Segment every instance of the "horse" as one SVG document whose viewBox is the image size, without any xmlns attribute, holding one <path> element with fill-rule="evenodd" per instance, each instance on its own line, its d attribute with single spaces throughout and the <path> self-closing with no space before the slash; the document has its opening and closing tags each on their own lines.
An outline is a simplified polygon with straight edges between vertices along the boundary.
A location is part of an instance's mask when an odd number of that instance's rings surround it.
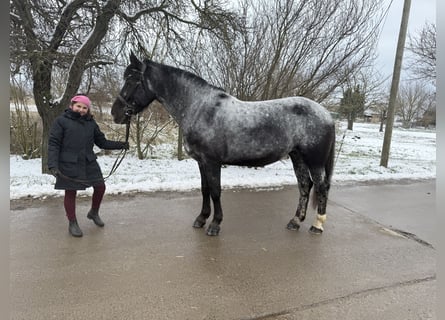
<svg viewBox="0 0 445 320">
<path fill-rule="evenodd" d="M 156 100 L 162 104 L 179 125 L 183 133 L 184 147 L 189 156 L 197 161 L 201 178 L 202 207 L 192 226 L 196 228 L 203 228 L 211 214 L 211 198 L 214 210 L 213 218 L 206 231 L 207 236 L 218 236 L 223 216 L 221 201 L 221 165 L 261 167 L 285 158 L 290 157 L 297 180 L 300 196 L 295 215 L 286 226 L 290 230 L 298 230 L 305 219 L 311 190 L 314 185 L 313 205 L 317 210 L 316 218 L 309 231 L 315 234 L 321 234 L 324 229 L 328 196 L 334 164 L 335 142 L 335 124 L 329 112 L 317 102 L 304 97 L 288 97 L 271 100 L 249 102 L 240 100 L 196 75 L 184 70 L 147 59 L 141 61 L 131 52 L 130 63 L 124 71 L 124 84 L 112 105 L 111 113 L 115 123 L 123 124 L 129 121 L 131 116 L 140 112 Z"/>
</svg>

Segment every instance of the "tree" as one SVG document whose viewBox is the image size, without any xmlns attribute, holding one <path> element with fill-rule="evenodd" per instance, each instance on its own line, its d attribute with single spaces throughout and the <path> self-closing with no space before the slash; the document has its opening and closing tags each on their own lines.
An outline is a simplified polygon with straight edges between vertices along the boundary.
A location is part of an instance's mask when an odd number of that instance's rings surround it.
<svg viewBox="0 0 445 320">
<path fill-rule="evenodd" d="M 417 79 L 431 81 L 435 86 L 436 74 L 436 28 L 435 24 L 427 22 L 422 29 L 417 35 L 409 37 L 409 42 L 407 48 L 413 55 L 410 60 L 410 69 Z"/>
<path fill-rule="evenodd" d="M 427 86 L 418 81 L 413 81 L 408 83 L 403 84 L 400 89 L 397 98 L 397 106 L 396 113 L 402 121 L 402 126 L 405 128 L 409 128 L 423 118 L 426 112 L 429 112 L 428 116 L 432 116 L 432 112 L 433 108 L 432 103 L 435 100 L 430 97 L 434 96 L 427 90 Z"/>
<path fill-rule="evenodd" d="M 236 30 L 236 34 L 227 33 L 223 39 L 194 38 L 187 50 L 187 61 L 191 61 L 191 69 L 243 100 L 262 100 L 295 95 L 305 96 L 323 102 L 337 91 L 339 87 L 364 67 L 372 63 L 376 42 L 383 15 L 381 1 L 309 0 L 305 1 L 285 0 L 249 0 L 241 2 L 239 14 L 242 18 L 242 28 Z"/>
<path fill-rule="evenodd" d="M 429 101 L 427 109 L 422 116 L 422 117 L 419 124 L 420 124 L 426 128 L 430 126 L 436 126 L 436 101 L 435 96 L 431 95 Z"/>
<path fill-rule="evenodd" d="M 359 84 L 352 88 L 347 88 L 343 94 L 343 96 L 340 101 L 339 113 L 347 117 L 348 126 L 347 127 L 348 130 L 353 130 L 353 123 L 358 115 L 362 115 L 364 110 L 365 102 L 365 96 L 360 90 Z"/>
<path fill-rule="evenodd" d="M 69 99 L 81 89 L 85 93 L 89 93 L 96 75 L 106 66 L 112 64 L 117 67 L 121 53 L 134 47 L 148 55 L 144 42 L 150 35 L 162 33 L 166 43 L 182 38 L 183 30 L 180 26 L 184 25 L 218 34 L 218 28 L 226 29 L 237 21 L 236 16 L 222 7 L 218 0 L 212 1 L 212 6 L 207 3 L 197 3 L 193 0 L 189 2 L 182 0 L 166 0 L 159 2 L 136 0 L 129 1 L 115 0 L 73 0 L 68 2 L 63 0 L 42 0 L 38 1 L 20 0 L 11 0 L 10 21 L 10 52 L 13 77 L 15 73 L 23 72 L 32 74 L 34 100 L 43 125 L 42 144 L 42 172 L 47 172 L 47 143 L 50 126 L 55 118 L 69 103 Z M 66 76 L 62 80 L 61 93 L 56 95 L 53 89 L 54 77 L 61 69 Z M 156 43 L 152 43 L 151 48 L 156 47 Z"/>
<path fill-rule="evenodd" d="M 370 67 L 366 67 L 355 73 L 353 77 L 347 81 L 343 91 L 344 92 L 348 89 L 355 88 L 359 91 L 364 102 L 363 108 L 357 108 L 354 119 L 353 118 L 352 123 L 348 123 L 348 127 L 352 129 L 355 118 L 362 114 L 364 115 L 367 110 L 372 114 L 379 114 L 381 122 L 380 131 L 383 131 L 383 123 L 386 116 L 388 98 L 386 92 L 385 78 L 371 66 Z M 348 119 L 348 112 L 342 114 Z"/>
</svg>

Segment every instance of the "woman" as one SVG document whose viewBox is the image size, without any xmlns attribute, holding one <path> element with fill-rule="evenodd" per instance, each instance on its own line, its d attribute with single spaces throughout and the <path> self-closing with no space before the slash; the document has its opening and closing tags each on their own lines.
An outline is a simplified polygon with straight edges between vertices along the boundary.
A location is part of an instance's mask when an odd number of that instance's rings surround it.
<svg viewBox="0 0 445 320">
<path fill-rule="evenodd" d="M 55 189 L 65 190 L 64 206 L 69 223 L 69 233 L 75 237 L 82 237 L 83 234 L 77 222 L 76 213 L 76 198 L 77 190 L 84 190 L 88 187 L 93 187 L 92 204 L 87 216 L 98 226 L 103 228 L 104 224 L 99 215 L 99 209 L 106 188 L 100 166 L 96 161 L 97 157 L 93 151 L 94 144 L 103 149 L 129 149 L 129 142 L 108 141 L 91 114 L 91 100 L 85 95 L 80 94 L 72 97 L 70 106 L 59 116 L 55 120 L 50 130 L 48 145 L 48 167 L 50 171 L 56 178 Z"/>
</svg>

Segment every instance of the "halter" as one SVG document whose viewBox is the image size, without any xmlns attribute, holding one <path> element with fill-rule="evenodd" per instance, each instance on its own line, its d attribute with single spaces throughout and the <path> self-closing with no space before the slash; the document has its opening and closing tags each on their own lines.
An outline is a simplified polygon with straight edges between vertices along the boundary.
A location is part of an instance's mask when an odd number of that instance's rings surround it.
<svg viewBox="0 0 445 320">
<path fill-rule="evenodd" d="M 125 104 L 125 116 L 126 130 L 125 143 L 128 143 L 131 119 L 131 115 L 135 114 L 135 109 L 134 105 L 129 104 L 119 92 L 118 99 Z M 123 160 L 127 152 L 127 149 L 122 149 L 120 154 L 116 159 L 109 173 L 104 179 L 105 180 L 111 176 L 117 169 Z M 143 80 L 143 76 L 145 72 L 146 68 L 146 64 L 144 62 L 142 65 L 142 70 L 138 70 L 139 74 L 139 79 L 131 92 L 130 96 L 134 94 L 139 85 L 143 85 L 142 86 L 145 91 L 145 85 Z"/>
<path fill-rule="evenodd" d="M 131 119 L 131 116 L 135 114 L 135 106 L 132 104 L 128 103 L 126 99 L 119 93 L 117 97 L 118 101 L 119 100 L 125 105 L 124 110 L 125 115 L 126 119 L 126 122 L 129 123 Z M 146 64 L 142 62 L 142 68 L 141 70 L 137 70 L 133 69 L 133 70 L 138 72 L 139 74 L 139 78 L 134 87 L 128 95 L 128 96 L 132 96 L 135 92 L 139 85 L 141 85 L 145 91 L 145 85 L 143 77 L 144 74 L 146 69 Z"/>
</svg>

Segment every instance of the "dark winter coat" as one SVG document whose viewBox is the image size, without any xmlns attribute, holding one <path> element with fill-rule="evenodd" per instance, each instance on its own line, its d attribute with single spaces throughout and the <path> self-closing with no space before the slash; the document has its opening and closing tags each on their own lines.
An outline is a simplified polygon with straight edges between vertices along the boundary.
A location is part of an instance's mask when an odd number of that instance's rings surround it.
<svg viewBox="0 0 445 320">
<path fill-rule="evenodd" d="M 58 169 L 64 175 L 73 179 L 82 180 L 82 183 L 72 181 L 59 176 L 56 178 L 55 189 L 74 190 L 83 190 L 87 187 L 104 182 L 100 166 L 96 161 L 97 157 L 93 151 L 94 144 L 103 149 L 121 149 L 125 146 L 123 142 L 107 140 L 94 119 L 89 113 L 83 116 L 79 113 L 75 112 L 70 109 L 66 109 L 64 113 L 56 118 L 50 130 L 48 145 L 48 169 Z"/>
</svg>

